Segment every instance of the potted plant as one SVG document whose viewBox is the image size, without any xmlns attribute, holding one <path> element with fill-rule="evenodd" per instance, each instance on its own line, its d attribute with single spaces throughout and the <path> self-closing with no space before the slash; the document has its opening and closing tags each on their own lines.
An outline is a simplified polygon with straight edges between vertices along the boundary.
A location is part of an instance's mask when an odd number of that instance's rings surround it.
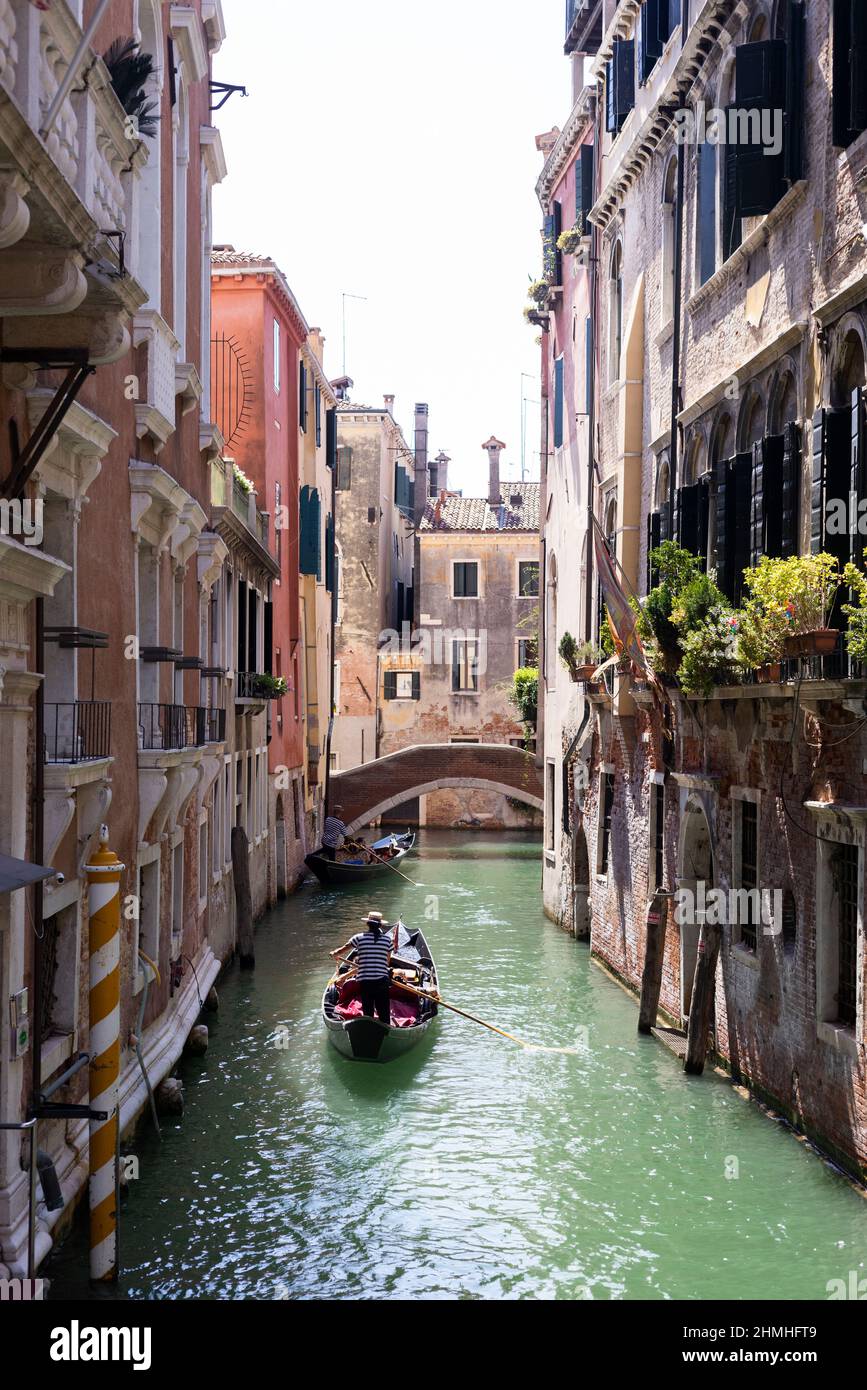
<svg viewBox="0 0 867 1390">
<path fill-rule="evenodd" d="M 763 556 L 758 566 L 745 572 L 745 580 L 753 597 L 775 629 L 784 619 L 786 626 L 784 649 L 786 656 L 828 655 L 835 651 L 840 630 L 826 625 L 843 578 L 837 558 L 824 552 L 815 555 L 790 557 L 785 559 Z"/>
<path fill-rule="evenodd" d="M 867 661 L 867 575 L 850 562 L 844 569 L 844 582 L 850 590 L 851 602 L 844 605 L 842 610 L 848 619 L 848 627 L 846 639 L 848 653 L 855 660 L 863 663 Z M 863 553 L 867 559 L 867 550 Z"/>
<path fill-rule="evenodd" d="M 271 700 L 278 699 L 287 694 L 289 685 L 284 677 L 275 677 L 269 673 L 257 674 L 252 684 L 252 692 L 255 698 Z"/>
<path fill-rule="evenodd" d="M 747 599 L 739 615 L 738 655 L 741 666 L 753 671 L 759 683 L 779 683 L 782 678 L 782 661 L 788 629 L 788 622 L 785 613 L 775 608 L 769 610 L 753 597 Z M 755 571 L 745 571 L 746 587 L 751 588 L 751 576 Z"/>
<path fill-rule="evenodd" d="M 680 688 L 688 695 L 710 696 L 715 686 L 732 684 L 737 672 L 736 640 L 738 633 L 738 615 L 724 603 L 713 606 L 703 619 L 684 631 L 682 639 L 682 658 L 678 673 Z"/>
<path fill-rule="evenodd" d="M 248 495 L 253 492 L 254 486 L 252 481 L 234 461 L 232 467 L 233 478 L 241 490 Z"/>
<path fill-rule="evenodd" d="M 564 254 L 572 255 L 578 250 L 584 234 L 578 225 L 572 228 L 564 231 L 560 234 L 557 243 L 557 248 Z"/>
<path fill-rule="evenodd" d="M 538 308 L 542 309 L 547 305 L 550 286 L 546 280 L 537 280 L 530 283 L 527 293 L 529 298 L 535 301 Z"/>
<path fill-rule="evenodd" d="M 579 646 L 572 634 L 566 631 L 561 639 L 558 649 L 560 658 L 570 675 L 572 682 L 591 681 L 597 668 L 604 659 L 603 651 L 590 642 L 585 642 Z"/>
<path fill-rule="evenodd" d="M 525 733 L 535 728 L 537 720 L 538 698 L 538 668 L 521 668 L 514 672 L 512 685 L 508 692 L 510 701 L 517 710 L 521 721 L 525 727 Z"/>
</svg>

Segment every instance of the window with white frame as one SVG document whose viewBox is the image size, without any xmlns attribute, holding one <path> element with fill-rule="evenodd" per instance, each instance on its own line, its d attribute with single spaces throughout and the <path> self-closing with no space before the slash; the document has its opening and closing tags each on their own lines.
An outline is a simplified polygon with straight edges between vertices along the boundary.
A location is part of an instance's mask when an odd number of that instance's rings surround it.
<svg viewBox="0 0 867 1390">
<path fill-rule="evenodd" d="M 518 579 L 517 596 L 522 597 L 538 597 L 539 591 L 539 578 L 540 566 L 538 560 L 520 560 L 518 564 Z"/>
<path fill-rule="evenodd" d="M 281 329 L 279 321 L 275 318 L 273 322 L 273 374 L 274 390 L 276 394 L 280 394 L 281 384 Z"/>
<path fill-rule="evenodd" d="M 456 693 L 477 693 L 479 689 L 479 669 L 478 642 L 472 639 L 452 639 L 452 691 Z"/>
<path fill-rule="evenodd" d="M 463 598 L 478 598 L 480 594 L 479 562 L 475 560 L 457 560 L 452 562 L 452 597 L 456 599 Z"/>
</svg>

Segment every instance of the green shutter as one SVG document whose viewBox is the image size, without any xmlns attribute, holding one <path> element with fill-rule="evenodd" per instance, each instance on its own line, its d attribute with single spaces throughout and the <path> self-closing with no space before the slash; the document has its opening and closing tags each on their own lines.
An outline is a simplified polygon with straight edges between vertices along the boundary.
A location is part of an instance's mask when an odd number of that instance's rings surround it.
<svg viewBox="0 0 867 1390">
<path fill-rule="evenodd" d="M 397 697 L 397 673 L 393 671 L 386 671 L 384 674 L 384 684 L 383 691 L 385 700 L 395 700 Z"/>
<path fill-rule="evenodd" d="M 326 463 L 329 468 L 334 469 L 337 461 L 337 413 L 336 408 L 329 408 L 326 412 Z"/>
<path fill-rule="evenodd" d="M 326 517 L 325 540 L 326 549 L 325 558 L 325 585 L 327 592 L 331 593 L 334 589 L 334 526 L 333 517 L 330 512 Z"/>
<path fill-rule="evenodd" d="M 412 673 L 412 697 L 415 701 L 420 700 L 420 672 L 416 671 Z"/>
<path fill-rule="evenodd" d="M 797 554 L 799 549 L 799 513 L 801 462 L 801 434 L 799 424 L 791 422 L 784 427 L 783 440 L 781 505 L 781 557 L 788 558 Z"/>
<path fill-rule="evenodd" d="M 307 374 L 305 362 L 301 361 L 299 368 L 299 424 L 302 431 L 306 432 L 307 426 Z"/>
<path fill-rule="evenodd" d="M 785 177 L 791 185 L 804 177 L 804 98 L 805 76 L 805 30 L 804 5 L 796 0 L 788 0 L 787 18 L 786 97 L 784 169 Z"/>
</svg>

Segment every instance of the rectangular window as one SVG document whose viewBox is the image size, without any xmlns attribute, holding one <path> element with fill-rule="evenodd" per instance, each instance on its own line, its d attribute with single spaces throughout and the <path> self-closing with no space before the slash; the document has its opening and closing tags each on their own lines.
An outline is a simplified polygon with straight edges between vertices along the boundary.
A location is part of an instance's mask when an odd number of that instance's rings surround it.
<svg viewBox="0 0 867 1390">
<path fill-rule="evenodd" d="M 539 595 L 539 561 L 519 561 L 518 568 L 518 597 L 535 597 Z"/>
<path fill-rule="evenodd" d="M 555 449 L 562 447 L 564 442 L 564 360 L 562 356 L 556 358 L 555 367 L 554 394 L 554 445 Z"/>
<path fill-rule="evenodd" d="M 321 428 L 321 389 L 317 381 L 314 387 L 315 436 L 315 439 L 317 448 L 321 446 L 322 439 Z"/>
<path fill-rule="evenodd" d="M 275 536 L 276 558 L 282 572 L 282 491 L 280 482 L 275 482 L 275 507 L 274 526 Z"/>
<path fill-rule="evenodd" d="M 585 320 L 585 413 L 589 416 L 592 412 L 593 378 L 593 345 L 592 318 L 588 315 Z"/>
<path fill-rule="evenodd" d="M 717 147 L 706 141 L 699 146 L 698 163 L 698 198 L 697 202 L 698 236 L 699 283 L 703 286 L 716 270 L 716 211 Z"/>
<path fill-rule="evenodd" d="M 273 366 L 274 372 L 273 376 L 275 393 L 279 395 L 281 386 L 281 330 L 279 321 L 275 319 L 273 323 L 273 355 L 274 359 Z"/>
<path fill-rule="evenodd" d="M 606 130 L 613 135 L 618 134 L 635 103 L 635 45 L 633 39 L 614 38 L 612 57 L 606 65 Z"/>
<path fill-rule="evenodd" d="M 837 1019 L 843 1026 L 854 1028 L 856 1022 L 857 974 L 858 883 L 859 879 L 859 849 L 857 845 L 840 844 L 835 856 L 836 888 L 838 903 L 838 960 L 837 983 Z"/>
<path fill-rule="evenodd" d="M 308 420 L 307 385 L 307 372 L 306 365 L 302 360 L 299 366 L 299 424 L 301 431 L 306 433 Z"/>
<path fill-rule="evenodd" d="M 655 892 L 664 888 L 664 842 L 665 826 L 664 822 L 665 788 L 663 782 L 654 782 L 652 786 L 651 817 L 651 876 L 650 889 Z"/>
<path fill-rule="evenodd" d="M 453 566 L 453 590 L 452 597 L 457 598 L 479 598 L 479 565 L 477 561 L 454 561 Z"/>
<path fill-rule="evenodd" d="M 646 82 L 654 66 L 662 55 L 664 43 L 661 33 L 661 10 L 667 11 L 667 0 L 645 0 L 640 12 L 639 37 L 639 80 L 642 85 Z"/>
<path fill-rule="evenodd" d="M 758 808 L 756 802 L 742 801 L 735 804 L 739 806 L 740 828 L 740 839 L 739 888 L 747 891 L 739 900 L 739 940 L 744 947 L 753 952 L 757 951 L 757 937 L 760 921 L 760 909 L 758 889 Z"/>
<path fill-rule="evenodd" d="M 593 143 L 585 143 L 581 148 L 575 168 L 576 202 L 576 228 L 581 235 L 589 236 L 591 229 L 588 217 L 594 201 L 595 190 L 594 147 Z"/>
<path fill-rule="evenodd" d="M 352 451 L 349 446 L 342 446 L 337 451 L 337 468 L 336 485 L 337 491 L 349 491 L 351 487 L 351 471 Z"/>
<path fill-rule="evenodd" d="M 833 145 L 842 148 L 848 146 L 867 126 L 867 12 L 862 0 L 834 0 L 832 18 L 832 45 Z"/>
<path fill-rule="evenodd" d="M 474 693 L 479 691 L 478 652 L 478 643 L 474 640 L 461 639 L 452 641 L 452 691 L 459 693 Z"/>
<path fill-rule="evenodd" d="M 601 789 L 602 797 L 599 820 L 599 847 L 597 872 L 601 876 L 607 876 L 609 866 L 612 817 L 614 797 L 614 772 L 603 772 L 602 777 L 602 785 Z"/>
<path fill-rule="evenodd" d="M 388 700 L 403 699 L 416 700 L 420 699 L 420 672 L 385 671 L 383 677 L 383 689 L 384 699 Z"/>
<path fill-rule="evenodd" d="M 554 761 L 549 760 L 546 764 L 545 797 L 545 849 L 550 853 L 555 853 L 555 806 L 556 784 L 556 766 Z"/>
<path fill-rule="evenodd" d="M 336 466 L 337 460 L 337 415 L 336 406 L 326 409 L 326 465 L 333 470 Z"/>
<path fill-rule="evenodd" d="M 538 666 L 538 643 L 536 638 L 517 638 L 517 669 L 529 668 L 534 669 Z"/>
<path fill-rule="evenodd" d="M 562 254 L 558 247 L 557 243 L 562 231 L 562 205 L 556 200 L 551 206 L 551 212 L 544 218 L 543 235 L 543 271 L 545 279 L 550 286 L 562 286 Z"/>
</svg>

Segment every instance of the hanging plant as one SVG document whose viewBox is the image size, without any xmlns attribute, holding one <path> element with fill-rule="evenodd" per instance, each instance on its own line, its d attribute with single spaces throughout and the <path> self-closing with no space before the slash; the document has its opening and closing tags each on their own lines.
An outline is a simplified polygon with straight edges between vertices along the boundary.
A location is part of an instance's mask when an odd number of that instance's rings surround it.
<svg viewBox="0 0 867 1390">
<path fill-rule="evenodd" d="M 558 250 L 565 254 L 572 255 L 577 251 L 583 239 L 583 234 L 577 225 L 571 229 L 562 232 L 559 237 L 557 243 Z"/>
<path fill-rule="evenodd" d="M 159 118 L 158 102 L 149 97 L 147 87 L 155 72 L 154 58 L 149 54 L 141 51 L 138 41 L 130 37 L 115 40 L 102 57 L 108 70 L 112 87 L 126 114 L 135 120 L 139 134 L 150 137 L 156 135 Z"/>
<path fill-rule="evenodd" d="M 254 485 L 252 481 L 241 469 L 235 462 L 232 466 L 233 479 L 245 494 L 250 495 L 254 489 Z"/>
<path fill-rule="evenodd" d="M 537 280 L 530 283 L 528 287 L 528 297 L 534 300 L 539 308 L 543 308 L 547 304 L 549 289 L 548 281 L 543 280 Z"/>
</svg>

